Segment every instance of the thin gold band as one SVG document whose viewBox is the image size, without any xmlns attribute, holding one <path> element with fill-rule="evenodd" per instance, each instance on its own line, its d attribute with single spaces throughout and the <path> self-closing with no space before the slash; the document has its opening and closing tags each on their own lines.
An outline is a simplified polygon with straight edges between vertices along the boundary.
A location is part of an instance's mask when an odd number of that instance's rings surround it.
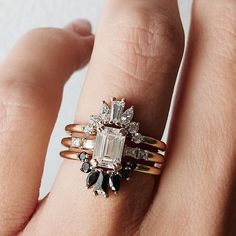
<svg viewBox="0 0 236 236">
<path fill-rule="evenodd" d="M 161 169 L 159 168 L 149 166 L 141 164 L 137 164 L 136 168 L 133 170 L 135 171 L 143 173 L 147 173 L 153 175 L 160 175 L 161 173 Z"/>
<path fill-rule="evenodd" d="M 72 141 L 72 137 L 65 137 L 67 138 L 63 138 L 61 142 L 64 146 L 69 148 L 73 148 L 78 151 L 76 152 L 81 152 L 81 150 L 85 151 L 89 150 L 93 151 L 93 147 L 89 148 L 83 147 L 83 144 L 87 142 L 88 139 L 82 138 L 81 139 L 81 146 L 73 146 Z M 162 154 L 154 152 L 148 151 L 148 154 L 147 161 L 155 162 L 159 163 L 163 163 L 164 161 L 164 156 Z"/>
<path fill-rule="evenodd" d="M 143 136 L 143 140 L 142 143 L 149 145 L 158 149 L 162 151 L 165 151 L 166 149 L 166 144 L 163 142 L 157 139 L 147 136 Z M 86 126 L 87 125 L 79 124 L 70 124 L 65 127 L 65 130 L 71 133 L 84 133 L 84 129 Z M 96 135 L 96 133 L 91 134 L 94 135 Z"/>
<path fill-rule="evenodd" d="M 135 171 L 148 174 L 155 175 L 160 175 L 161 173 L 161 169 L 156 167 L 153 167 L 141 164 L 135 164 L 137 165 L 135 169 L 133 170 Z M 68 150 L 69 151 L 64 151 L 60 152 L 60 156 L 66 159 L 77 160 L 79 160 L 78 152 L 76 152 Z"/>
</svg>

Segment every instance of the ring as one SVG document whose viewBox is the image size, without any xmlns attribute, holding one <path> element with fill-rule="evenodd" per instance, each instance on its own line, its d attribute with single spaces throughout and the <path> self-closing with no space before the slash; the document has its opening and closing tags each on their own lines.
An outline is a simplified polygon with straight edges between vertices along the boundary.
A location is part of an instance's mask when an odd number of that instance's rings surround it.
<svg viewBox="0 0 236 236">
<path fill-rule="evenodd" d="M 63 138 L 61 143 L 69 149 L 60 153 L 61 157 L 74 160 L 80 160 L 82 163 L 81 169 L 84 173 L 88 173 L 86 183 L 87 188 L 94 186 L 93 191 L 94 195 L 100 195 L 108 197 L 109 188 L 115 193 L 119 192 L 121 179 L 129 180 L 130 176 L 133 171 L 154 175 L 160 175 L 162 166 L 165 159 L 163 153 L 166 149 L 166 143 L 151 137 L 143 135 L 139 132 L 139 123 L 133 121 L 134 111 L 133 106 L 125 110 L 125 99 L 118 100 L 112 97 L 110 106 L 103 100 L 101 112 L 97 115 L 91 115 L 88 124 L 71 124 L 66 126 L 65 130 L 70 133 L 70 137 Z"/>
</svg>

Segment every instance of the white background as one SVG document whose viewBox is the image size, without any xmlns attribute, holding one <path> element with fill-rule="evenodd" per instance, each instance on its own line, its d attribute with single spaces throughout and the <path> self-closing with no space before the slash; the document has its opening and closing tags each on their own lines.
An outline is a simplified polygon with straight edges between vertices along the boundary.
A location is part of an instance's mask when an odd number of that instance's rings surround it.
<svg viewBox="0 0 236 236">
<path fill-rule="evenodd" d="M 95 30 L 100 13 L 101 15 L 104 0 L 43 0 L 38 1 L 32 0 L 0 0 L 0 30 L 1 34 L 0 41 L 0 61 L 2 61 L 7 53 L 13 45 L 16 40 L 25 32 L 36 27 L 48 26 L 61 27 L 70 21 L 77 18 L 88 18 L 92 23 Z M 71 79 L 67 84 L 65 88 L 64 96 L 61 108 L 48 150 L 44 174 L 41 189 L 41 196 L 44 196 L 51 188 L 54 179 L 62 161 L 58 154 L 62 148 L 60 144 L 61 138 L 65 135 L 64 130 L 65 125 L 73 121 L 76 104 L 84 78 L 86 74 L 86 69 L 81 72 L 74 74 Z M 190 10 L 191 8 L 191 0 L 182 0 L 180 3 L 180 9 L 185 31 L 188 32 Z"/>
</svg>

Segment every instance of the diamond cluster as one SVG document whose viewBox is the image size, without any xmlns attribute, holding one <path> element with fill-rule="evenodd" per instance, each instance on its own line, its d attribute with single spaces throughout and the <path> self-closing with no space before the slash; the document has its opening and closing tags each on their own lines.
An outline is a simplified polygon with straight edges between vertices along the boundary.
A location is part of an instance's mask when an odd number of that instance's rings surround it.
<svg viewBox="0 0 236 236">
<path fill-rule="evenodd" d="M 133 118 L 134 113 L 134 109 L 133 106 L 124 111 L 125 106 L 125 102 L 122 98 L 122 100 L 116 100 L 114 97 L 111 102 L 111 109 L 109 106 L 104 100 L 103 103 L 101 111 L 98 115 L 94 115 L 90 116 L 89 124 L 85 127 L 84 131 L 91 134 L 93 132 L 97 130 L 98 131 L 106 125 L 117 125 L 115 126 L 126 128 L 129 133 L 134 134 L 138 132 L 139 128 L 139 123 L 135 122 L 131 122 Z"/>
<path fill-rule="evenodd" d="M 139 123 L 132 121 L 134 114 L 134 110 L 133 106 L 125 110 L 125 103 L 124 99 L 118 100 L 113 97 L 110 107 L 104 100 L 103 102 L 102 109 L 98 115 L 91 115 L 89 123 L 85 128 L 85 132 L 92 133 L 97 133 L 93 155 L 93 159 L 97 161 L 99 167 L 110 169 L 117 169 L 121 164 L 126 137 L 128 135 L 130 135 L 133 142 L 138 143 L 142 142 L 143 138 L 139 132 L 138 134 L 139 127 Z M 141 156 L 141 151 L 139 155 Z"/>
<path fill-rule="evenodd" d="M 84 128 L 84 132 L 88 134 L 96 134 L 96 138 L 95 143 L 87 145 L 94 145 L 93 155 L 91 160 L 88 162 L 84 161 L 82 168 L 82 171 L 86 173 L 90 172 L 87 178 L 87 187 L 94 185 L 94 194 L 107 196 L 108 192 L 108 187 L 112 189 L 115 193 L 119 190 L 120 184 L 120 179 L 123 178 L 128 179 L 131 171 L 137 167 L 131 162 L 123 167 L 122 159 L 123 155 L 131 156 L 137 159 L 148 159 L 148 152 L 144 150 L 135 148 L 126 149 L 125 145 L 126 137 L 129 135 L 134 143 L 140 143 L 143 141 L 143 137 L 139 132 L 139 123 L 132 121 L 134 114 L 134 110 L 133 106 L 125 110 L 125 103 L 124 99 L 118 100 L 113 98 L 110 106 L 103 100 L 102 108 L 99 114 L 90 116 L 89 124 Z M 72 142 L 75 146 L 79 146 L 81 140 L 74 139 Z M 83 155 L 80 159 L 87 160 Z"/>
</svg>

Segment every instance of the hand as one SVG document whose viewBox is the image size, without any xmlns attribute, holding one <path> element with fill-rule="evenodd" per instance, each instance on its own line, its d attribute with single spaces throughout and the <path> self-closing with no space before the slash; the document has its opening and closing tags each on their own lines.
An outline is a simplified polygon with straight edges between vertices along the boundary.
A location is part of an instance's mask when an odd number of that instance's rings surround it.
<svg viewBox="0 0 236 236">
<path fill-rule="evenodd" d="M 84 175 L 80 171 L 80 163 L 68 160 L 64 161 L 51 192 L 44 200 L 38 203 L 38 194 L 47 146 L 60 104 L 63 84 L 73 71 L 86 64 L 89 59 L 93 44 L 93 38 L 88 24 L 79 22 L 71 24 L 63 30 L 55 29 L 37 29 L 25 35 L 10 54 L 0 68 L 1 133 L 0 138 L 0 235 L 13 235 L 21 232 L 25 235 L 191 235 L 222 235 L 227 231 L 228 208 L 235 175 L 236 109 L 234 96 L 235 86 L 235 73 L 234 64 L 236 60 L 235 36 L 236 28 L 235 23 L 236 3 L 232 1 L 207 1 L 199 0 L 194 2 L 190 36 L 183 71 L 178 89 L 169 137 L 165 168 L 159 182 L 155 177 L 137 173 L 133 175 L 131 181 L 122 185 L 122 189 L 117 196 L 112 195 L 107 199 L 99 197 L 95 198 L 84 186 Z M 161 138 L 166 122 L 176 77 L 182 57 L 184 42 L 183 32 L 176 1 L 166 0 L 140 0 L 132 1 L 108 0 L 97 33 L 89 70 L 80 98 L 76 115 L 76 122 L 83 123 L 88 121 L 89 115 L 95 113 L 99 109 L 101 100 L 107 100 L 114 96 L 126 98 L 136 109 L 135 120 L 142 122 L 142 132 L 157 138 Z"/>
</svg>

